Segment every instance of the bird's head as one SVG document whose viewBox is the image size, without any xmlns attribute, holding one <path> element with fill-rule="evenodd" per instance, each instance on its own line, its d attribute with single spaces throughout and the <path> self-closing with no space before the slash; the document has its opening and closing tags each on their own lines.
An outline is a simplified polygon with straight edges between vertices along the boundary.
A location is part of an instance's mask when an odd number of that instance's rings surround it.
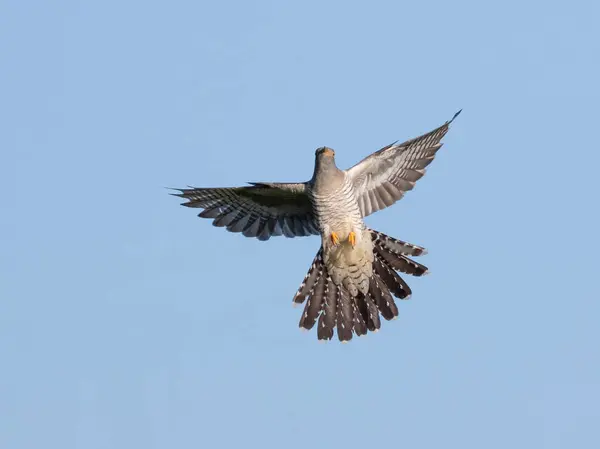
<svg viewBox="0 0 600 449">
<path fill-rule="evenodd" d="M 315 171 L 313 177 L 316 180 L 318 176 L 323 176 L 330 179 L 331 176 L 340 172 L 336 165 L 335 160 L 335 154 L 334 150 L 328 147 L 321 147 L 316 150 L 315 155 Z"/>
<path fill-rule="evenodd" d="M 316 150 L 315 154 L 316 158 L 316 164 L 324 167 L 331 166 L 335 166 L 335 151 L 328 147 L 321 147 Z"/>
<path fill-rule="evenodd" d="M 321 147 L 317 149 L 315 153 L 317 157 L 329 157 L 334 158 L 335 156 L 335 151 L 332 149 L 328 147 Z"/>
</svg>

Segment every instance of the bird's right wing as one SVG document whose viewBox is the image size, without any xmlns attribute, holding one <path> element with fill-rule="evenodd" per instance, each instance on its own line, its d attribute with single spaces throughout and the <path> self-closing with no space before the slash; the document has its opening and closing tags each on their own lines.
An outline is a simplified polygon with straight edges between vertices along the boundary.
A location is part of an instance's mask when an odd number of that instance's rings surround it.
<svg viewBox="0 0 600 449">
<path fill-rule="evenodd" d="M 434 130 L 428 133 L 400 144 L 396 143 L 387 146 L 367 157 L 346 171 L 353 183 L 363 218 L 364 217 L 393 204 L 402 198 L 405 192 L 413 189 L 416 182 L 425 174 L 426 168 L 433 160 L 436 153 L 442 146 L 441 140 L 447 132 L 451 123 L 461 111 L 458 111 L 452 119 Z"/>
<path fill-rule="evenodd" d="M 204 209 L 198 217 L 214 219 L 213 225 L 220 227 L 226 227 L 229 232 L 240 232 L 247 237 L 256 237 L 261 240 L 267 240 L 272 236 L 283 236 L 290 237 L 316 235 L 320 234 L 319 229 L 314 216 L 310 199 L 308 195 L 306 183 L 251 183 L 251 186 L 226 188 L 199 188 L 177 189 L 181 192 L 173 195 L 189 200 L 183 206 Z"/>
</svg>

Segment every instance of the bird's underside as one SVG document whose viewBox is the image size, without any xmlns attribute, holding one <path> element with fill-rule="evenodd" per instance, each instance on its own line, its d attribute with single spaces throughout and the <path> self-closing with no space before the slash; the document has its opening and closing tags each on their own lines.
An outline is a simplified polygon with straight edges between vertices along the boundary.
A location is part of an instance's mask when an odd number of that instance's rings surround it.
<svg viewBox="0 0 600 449">
<path fill-rule="evenodd" d="M 332 338 L 336 327 L 339 341 L 349 341 L 354 333 L 359 336 L 365 335 L 368 331 L 377 332 L 381 327 L 380 313 L 387 321 L 398 317 L 398 308 L 393 298 L 408 299 L 412 293 L 410 288 L 397 272 L 401 272 L 415 276 L 421 276 L 427 273 L 428 268 L 412 260 L 407 256 L 418 256 L 426 254 L 426 250 L 421 247 L 395 239 L 374 230 L 366 229 L 365 232 L 372 243 L 372 265 L 373 269 L 366 285 L 366 290 L 352 292 L 341 283 L 335 281 L 331 271 L 324 259 L 322 247 L 317 254 L 305 278 L 293 299 L 295 304 L 306 303 L 299 324 L 302 329 L 311 330 L 317 323 L 317 335 L 319 340 L 328 340 Z"/>
<path fill-rule="evenodd" d="M 316 151 L 315 168 L 312 180 L 302 183 L 253 183 L 249 186 L 229 188 L 194 188 L 180 189 L 176 195 L 187 200 L 184 206 L 204 209 L 198 216 L 212 219 L 215 226 L 262 240 L 281 235 L 288 237 L 321 235 L 321 246 L 305 278 L 293 299 L 294 304 L 306 303 L 300 321 L 300 328 L 309 329 L 317 325 L 317 335 L 320 340 L 332 339 L 336 328 L 339 341 L 349 341 L 354 334 L 362 336 L 381 327 L 380 315 L 388 321 L 398 316 L 398 308 L 393 298 L 408 299 L 412 291 L 398 272 L 419 277 L 427 273 L 427 268 L 409 258 L 426 254 L 425 248 L 398 240 L 366 227 L 363 218 L 398 201 L 420 179 L 442 145 L 441 141 L 458 112 L 452 119 L 433 131 L 400 144 L 391 144 L 372 154 L 348 170 L 341 170 L 336 167 L 333 150 L 323 147 Z"/>
</svg>

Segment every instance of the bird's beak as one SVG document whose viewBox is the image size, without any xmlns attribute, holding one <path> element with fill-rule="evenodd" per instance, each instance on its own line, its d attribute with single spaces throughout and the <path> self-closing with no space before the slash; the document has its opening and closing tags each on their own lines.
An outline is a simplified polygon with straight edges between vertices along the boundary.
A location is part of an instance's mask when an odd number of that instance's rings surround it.
<svg viewBox="0 0 600 449">
<path fill-rule="evenodd" d="M 328 148 L 324 150 L 323 153 L 324 156 L 334 157 L 335 156 L 335 152 L 331 149 Z"/>
</svg>

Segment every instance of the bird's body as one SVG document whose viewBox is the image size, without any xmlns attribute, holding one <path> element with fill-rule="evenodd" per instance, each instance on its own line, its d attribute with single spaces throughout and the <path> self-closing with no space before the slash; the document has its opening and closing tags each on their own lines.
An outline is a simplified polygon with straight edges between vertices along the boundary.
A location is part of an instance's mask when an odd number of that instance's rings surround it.
<svg viewBox="0 0 600 449">
<path fill-rule="evenodd" d="M 412 292 L 397 271 L 421 277 L 428 269 L 406 257 L 425 254 L 424 248 L 397 240 L 368 228 L 363 221 L 364 217 L 393 204 L 420 179 L 441 146 L 440 140 L 447 132 L 451 120 L 435 130 L 401 144 L 388 145 L 347 170 L 341 170 L 335 165 L 335 151 L 324 146 L 316 151 L 314 176 L 305 183 L 254 183 L 248 187 L 226 188 L 197 188 L 183 189 L 176 195 L 189 200 L 183 205 L 205 209 L 199 216 L 214 219 L 213 225 L 226 227 L 230 231 L 265 240 L 278 235 L 290 236 L 321 235 L 321 247 L 309 271 L 294 298 L 295 304 L 307 301 L 299 326 L 310 330 L 318 322 L 318 339 L 331 339 L 336 325 L 339 339 L 343 341 L 351 340 L 353 334 L 362 335 L 380 328 L 379 314 L 390 320 L 399 314 L 392 295 L 402 299 L 408 298 Z"/>
<path fill-rule="evenodd" d="M 371 240 L 368 236 L 359 206 L 353 183 L 349 176 L 343 171 L 338 169 L 335 164 L 332 150 L 326 148 L 318 149 L 313 179 L 309 183 L 309 193 L 322 238 L 323 256 L 324 262 L 335 284 L 344 286 L 353 297 L 357 295 L 359 291 L 364 294 L 368 293 L 369 281 L 372 274 L 373 253 Z M 336 236 L 338 243 L 333 242 L 331 235 Z M 350 235 L 354 235 L 354 245 L 351 241 Z"/>
</svg>

